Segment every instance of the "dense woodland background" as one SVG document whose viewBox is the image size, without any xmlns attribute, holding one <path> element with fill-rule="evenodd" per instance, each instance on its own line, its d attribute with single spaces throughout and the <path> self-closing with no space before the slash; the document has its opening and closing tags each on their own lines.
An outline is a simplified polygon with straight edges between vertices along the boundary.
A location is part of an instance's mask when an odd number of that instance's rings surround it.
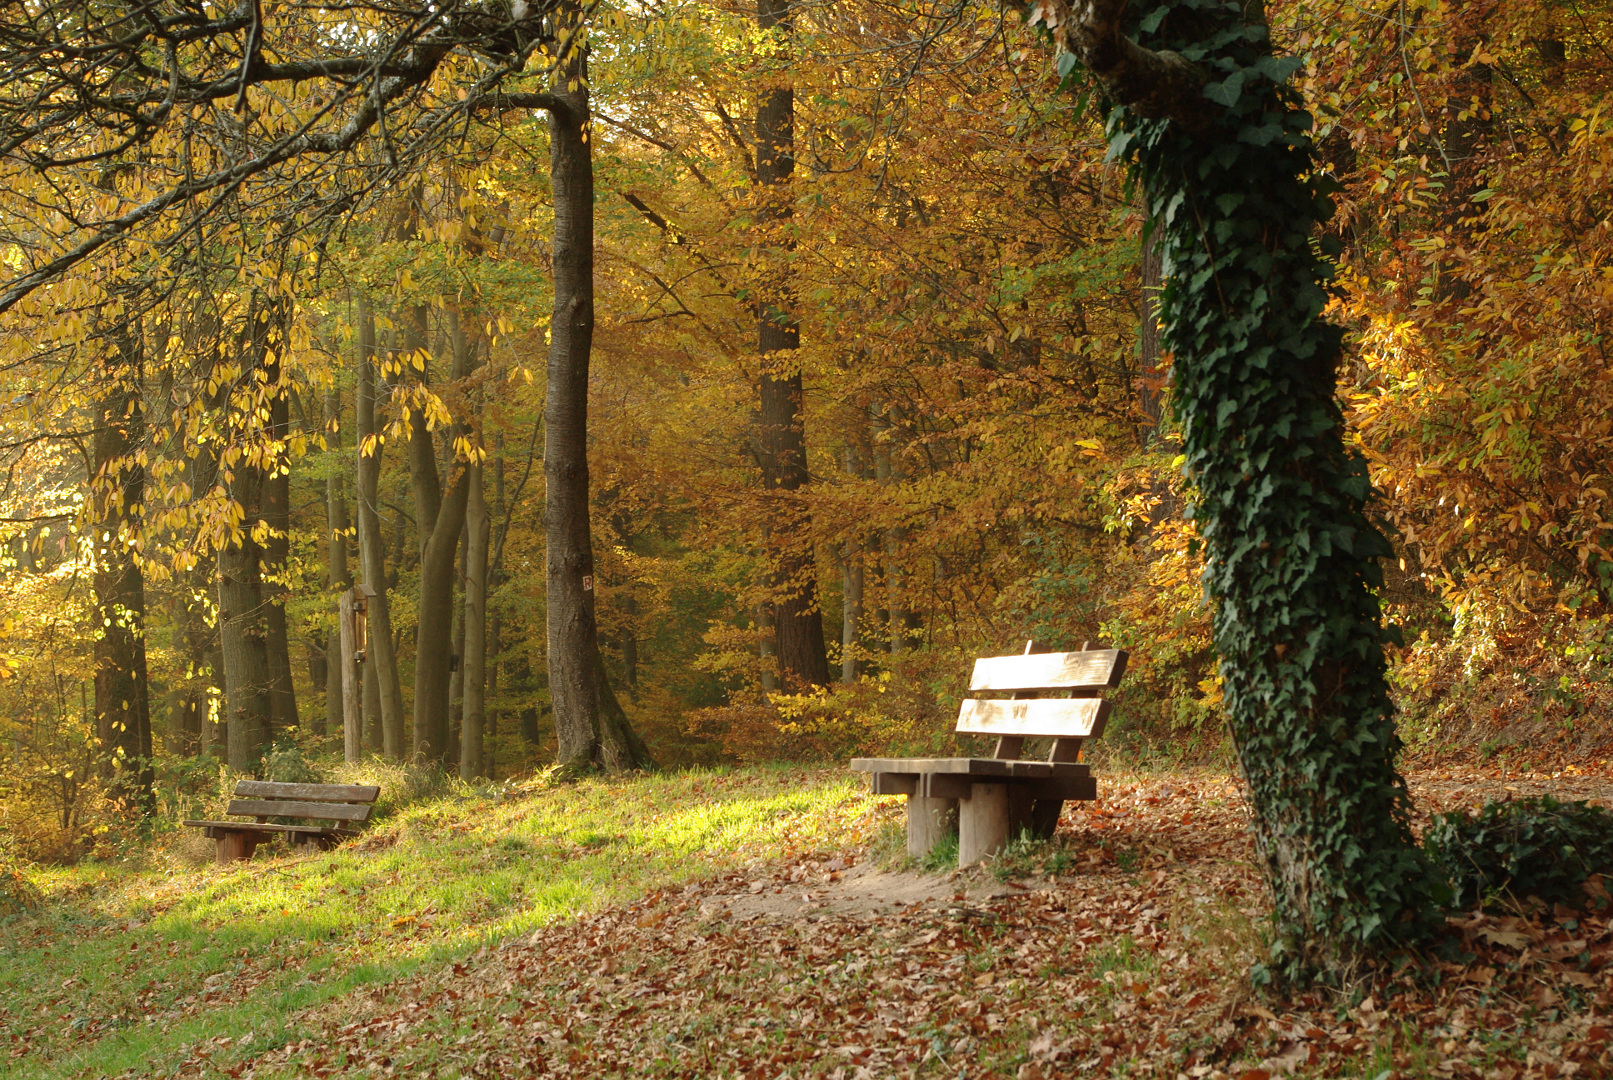
<svg viewBox="0 0 1613 1080">
<path fill-rule="evenodd" d="M 596 8 L 589 15 L 596 293 L 588 408 L 595 602 L 606 677 L 626 717 L 660 765 L 940 748 L 973 655 L 1102 640 L 1133 651 L 1103 752 L 1151 760 L 1205 759 L 1225 752 L 1216 667 L 1168 407 L 1169 367 L 1148 314 L 1159 276 L 1136 195 L 1104 157 L 1101 103 L 1061 92 L 1044 46 L 998 5 L 948 3 L 927 17 L 862 0 L 792 9 L 793 23 L 707 3 Z M 366 662 L 364 752 L 494 782 L 550 765 L 558 754 L 548 678 L 543 447 L 555 218 L 547 118 L 509 100 L 475 113 L 431 153 L 399 163 L 384 131 L 341 168 L 295 158 L 219 194 L 209 226 L 111 245 L 0 315 L 4 667 L 0 684 L 0 855 L 67 860 L 210 798 L 228 764 L 291 779 L 342 755 L 330 660 L 338 594 L 359 580 L 384 593 L 391 630 Z M 1383 599 L 1403 638 L 1394 667 L 1408 744 L 1510 758 L 1592 753 L 1606 733 L 1613 582 L 1606 467 L 1613 434 L 1613 122 L 1607 115 L 1613 12 L 1602 3 L 1272 4 L 1275 43 L 1295 57 L 1339 207 L 1328 229 L 1344 244 L 1330 316 L 1350 329 L 1339 389 L 1396 549 Z M 135 164 L 7 161 L 0 256 L 17 273 L 52 258 L 87 217 L 130 203 L 255 129 L 282 130 L 323 103 L 308 89 L 197 107 L 190 125 L 147 142 Z M 416 710 L 422 655 L 449 675 L 445 710 Z M 231 688 L 225 648 L 261 649 L 263 678 Z M 232 723 L 231 693 L 266 694 L 267 730 Z M 445 68 L 398 125 L 460 92 Z M 780 472 L 776 441 L 799 429 L 806 469 Z M 767 151 L 788 144 L 795 167 L 781 173 Z"/>
</svg>

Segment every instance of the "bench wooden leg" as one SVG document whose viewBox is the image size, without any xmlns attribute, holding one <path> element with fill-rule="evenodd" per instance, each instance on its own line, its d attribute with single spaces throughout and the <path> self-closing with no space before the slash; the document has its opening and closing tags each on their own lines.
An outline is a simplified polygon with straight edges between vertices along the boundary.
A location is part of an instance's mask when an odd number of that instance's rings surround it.
<svg viewBox="0 0 1613 1080">
<path fill-rule="evenodd" d="M 1029 833 L 1034 839 L 1047 840 L 1053 836 L 1064 800 L 1037 797 L 1035 792 L 1022 786 L 1010 786 L 1009 795 L 1009 840 L 1017 839 L 1022 833 Z"/>
<path fill-rule="evenodd" d="M 910 795 L 907 800 L 907 849 L 909 856 L 921 858 L 928 854 L 935 845 L 957 828 L 959 801 L 955 799 L 933 798 Z"/>
<path fill-rule="evenodd" d="M 233 862 L 250 860 L 260 839 L 256 834 L 241 832 L 220 832 L 216 838 L 216 864 L 225 865 Z"/>
<path fill-rule="evenodd" d="M 999 851 L 1009 840 L 1009 793 L 1007 784 L 972 783 L 970 798 L 962 802 L 959 809 L 959 867 L 966 867 Z"/>
<path fill-rule="evenodd" d="M 295 852 L 300 855 L 309 855 L 330 850 L 335 846 L 335 838 L 322 834 L 295 834 L 294 844 Z"/>
</svg>

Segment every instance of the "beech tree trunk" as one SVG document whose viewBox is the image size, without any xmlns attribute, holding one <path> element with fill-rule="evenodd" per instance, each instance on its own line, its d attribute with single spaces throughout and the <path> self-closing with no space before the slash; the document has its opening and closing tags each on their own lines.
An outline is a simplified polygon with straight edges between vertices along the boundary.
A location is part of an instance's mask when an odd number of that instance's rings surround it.
<svg viewBox="0 0 1613 1080">
<path fill-rule="evenodd" d="M 357 442 L 358 540 L 361 579 L 375 592 L 368 604 L 369 639 L 365 667 L 373 669 L 379 710 L 383 753 L 391 761 L 402 761 L 404 752 L 404 727 L 402 699 L 390 617 L 384 543 L 379 512 L 378 494 L 383 446 L 372 438 L 378 434 L 376 415 L 376 343 L 373 313 L 367 300 L 359 299 L 360 350 L 356 432 Z"/>
<path fill-rule="evenodd" d="M 93 446 L 95 520 L 93 589 L 95 630 L 94 672 L 96 735 L 117 800 L 126 808 L 147 816 L 155 810 L 145 634 L 145 598 L 142 572 L 135 559 L 135 543 L 140 537 L 146 471 L 133 456 L 144 439 L 144 419 L 139 387 L 141 345 L 133 334 L 124 334 L 119 342 L 118 355 L 102 369 L 106 385 L 100 403 Z"/>
<path fill-rule="evenodd" d="M 326 487 L 328 578 L 331 591 L 338 595 L 352 587 L 352 576 L 349 565 L 347 539 L 349 524 L 342 467 L 336 466 L 328 471 Z M 316 729 L 316 734 L 323 735 L 330 731 L 342 731 L 345 722 L 342 700 L 342 655 L 339 627 L 328 634 L 326 648 L 326 698 L 323 728 Z M 340 391 L 333 388 L 325 394 L 325 418 L 327 446 L 340 462 L 342 444 Z"/>
<path fill-rule="evenodd" d="M 841 640 L 842 648 L 841 683 L 848 685 L 856 684 L 858 677 L 858 666 L 856 654 L 862 614 L 864 573 L 860 552 L 855 545 L 848 543 L 845 549 L 842 570 L 842 617 Z"/>
<path fill-rule="evenodd" d="M 771 567 L 770 586 L 777 657 L 785 688 L 827 684 L 830 680 L 817 585 L 817 568 L 808 512 L 796 493 L 809 482 L 802 407 L 803 379 L 798 360 L 799 326 L 789 312 L 789 286 L 781 272 L 763 285 L 758 310 L 758 347 L 761 355 L 757 444 L 764 489 L 768 494 L 766 529 Z M 794 88 L 774 85 L 760 93 L 756 124 L 756 175 L 759 224 L 776 223 L 790 216 L 789 183 L 794 167 Z M 758 0 L 759 28 L 793 34 L 789 0 Z"/>
<path fill-rule="evenodd" d="M 261 576 L 261 549 L 251 536 L 251 526 L 262 516 L 262 469 L 243 461 L 236 462 L 228 483 L 229 495 L 243 510 L 243 534 L 218 553 L 220 639 L 225 676 L 227 711 L 227 760 L 231 769 L 244 773 L 257 772 L 270 738 L 272 709 L 271 682 Z"/>
<path fill-rule="evenodd" d="M 469 492 L 468 463 L 450 459 L 446 485 L 438 470 L 435 441 L 418 409 L 411 414 L 409 460 L 414 491 L 420 555 L 412 757 L 417 761 L 445 765 L 450 762 L 450 689 L 454 618 L 454 572 Z M 471 373 L 474 353 L 455 317 L 452 324 L 453 379 L 458 381 Z M 411 319 L 406 325 L 405 348 L 417 353 L 425 347 L 424 319 Z M 469 435 L 469 426 L 457 421 L 448 428 L 448 446 Z"/>
<path fill-rule="evenodd" d="M 264 590 L 267 648 L 271 682 L 271 730 L 295 729 L 299 722 L 290 658 L 285 603 L 290 590 L 285 578 L 289 549 L 290 507 L 290 473 L 286 441 L 290 432 L 288 391 L 282 386 L 270 402 L 271 432 L 278 443 L 277 464 L 264 478 L 264 520 L 269 530 L 264 545 Z"/>
<path fill-rule="evenodd" d="M 463 618 L 464 636 L 460 757 L 460 776 L 469 782 L 486 774 L 484 747 L 486 664 L 488 651 L 486 594 L 488 571 L 488 548 L 491 526 L 483 485 L 483 467 L 479 462 L 470 468 L 466 531 L 467 535 Z"/>
<path fill-rule="evenodd" d="M 268 605 L 264 580 L 265 551 L 252 534 L 261 530 L 267 513 L 267 471 L 258 457 L 247 454 L 220 468 L 230 496 L 241 508 L 241 536 L 219 552 L 219 617 L 228 707 L 228 764 L 237 772 L 257 772 L 271 739 L 274 710 L 273 677 L 269 646 Z M 253 417 L 267 406 L 273 424 L 276 400 L 282 392 L 280 356 L 282 329 L 272 308 L 260 308 L 253 313 L 243 343 L 242 374 L 236 394 L 227 404 L 232 439 L 243 446 L 264 439 L 267 433 L 253 429 Z"/>
<path fill-rule="evenodd" d="M 580 51 L 560 66 L 550 107 L 551 183 L 554 201 L 553 281 L 554 291 L 545 411 L 547 645 L 550 691 L 562 771 L 575 775 L 601 765 L 613 773 L 653 765 L 647 750 L 626 721 L 605 674 L 598 643 L 590 517 L 590 489 L 587 450 L 588 378 L 594 316 L 593 255 L 594 199 L 586 57 Z M 580 17 L 575 6 L 568 8 L 570 19 Z"/>
</svg>

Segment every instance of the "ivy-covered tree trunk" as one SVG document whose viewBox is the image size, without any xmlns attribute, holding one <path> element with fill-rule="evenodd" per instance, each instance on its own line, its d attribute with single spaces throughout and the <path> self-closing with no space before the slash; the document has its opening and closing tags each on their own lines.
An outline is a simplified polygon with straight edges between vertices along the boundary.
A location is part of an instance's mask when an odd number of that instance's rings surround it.
<svg viewBox="0 0 1613 1080">
<path fill-rule="evenodd" d="M 1173 404 L 1198 499 L 1194 509 L 1207 556 L 1206 582 L 1233 741 L 1252 799 L 1256 839 L 1274 897 L 1277 935 L 1273 958 L 1278 973 L 1299 978 L 1344 969 L 1374 948 L 1417 935 L 1432 904 L 1433 882 L 1409 828 L 1410 799 L 1394 762 L 1399 743 L 1385 678 L 1384 629 L 1375 590 L 1389 545 L 1363 513 L 1371 490 L 1363 460 L 1347 449 L 1335 385 L 1343 334 L 1321 318 L 1331 266 L 1317 255 L 1312 239 L 1333 208 L 1312 165 L 1311 120 L 1285 81 L 1298 62 L 1274 56 L 1260 8 L 1212 0 L 1100 0 L 1074 8 L 1041 0 L 1032 15 L 1098 77 L 1116 107 L 1109 118 L 1110 150 L 1127 161 L 1143 185 L 1163 252 L 1162 345 L 1173 354 Z"/>
</svg>

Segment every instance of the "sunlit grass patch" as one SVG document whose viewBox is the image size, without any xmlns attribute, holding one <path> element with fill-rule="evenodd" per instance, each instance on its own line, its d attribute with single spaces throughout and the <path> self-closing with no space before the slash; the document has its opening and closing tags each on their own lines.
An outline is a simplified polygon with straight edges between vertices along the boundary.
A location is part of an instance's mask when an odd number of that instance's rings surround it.
<svg viewBox="0 0 1613 1080">
<path fill-rule="evenodd" d="M 642 895 L 653 888 L 784 855 L 860 843 L 874 826 L 872 796 L 843 773 L 775 768 L 670 774 L 478 795 L 455 789 L 424 802 L 401 805 L 358 840 L 325 854 L 270 857 L 231 867 L 186 869 L 113 863 L 48 870 L 35 875 L 50 901 L 39 916 L 8 926 L 15 938 L 0 961 L 0 1044 L 26 1051 L 0 1068 L 0 1077 L 50 1077 L 174 1066 L 203 1039 L 252 1037 L 257 1047 L 288 1039 L 285 1017 L 294 1011 L 544 924 Z"/>
</svg>

